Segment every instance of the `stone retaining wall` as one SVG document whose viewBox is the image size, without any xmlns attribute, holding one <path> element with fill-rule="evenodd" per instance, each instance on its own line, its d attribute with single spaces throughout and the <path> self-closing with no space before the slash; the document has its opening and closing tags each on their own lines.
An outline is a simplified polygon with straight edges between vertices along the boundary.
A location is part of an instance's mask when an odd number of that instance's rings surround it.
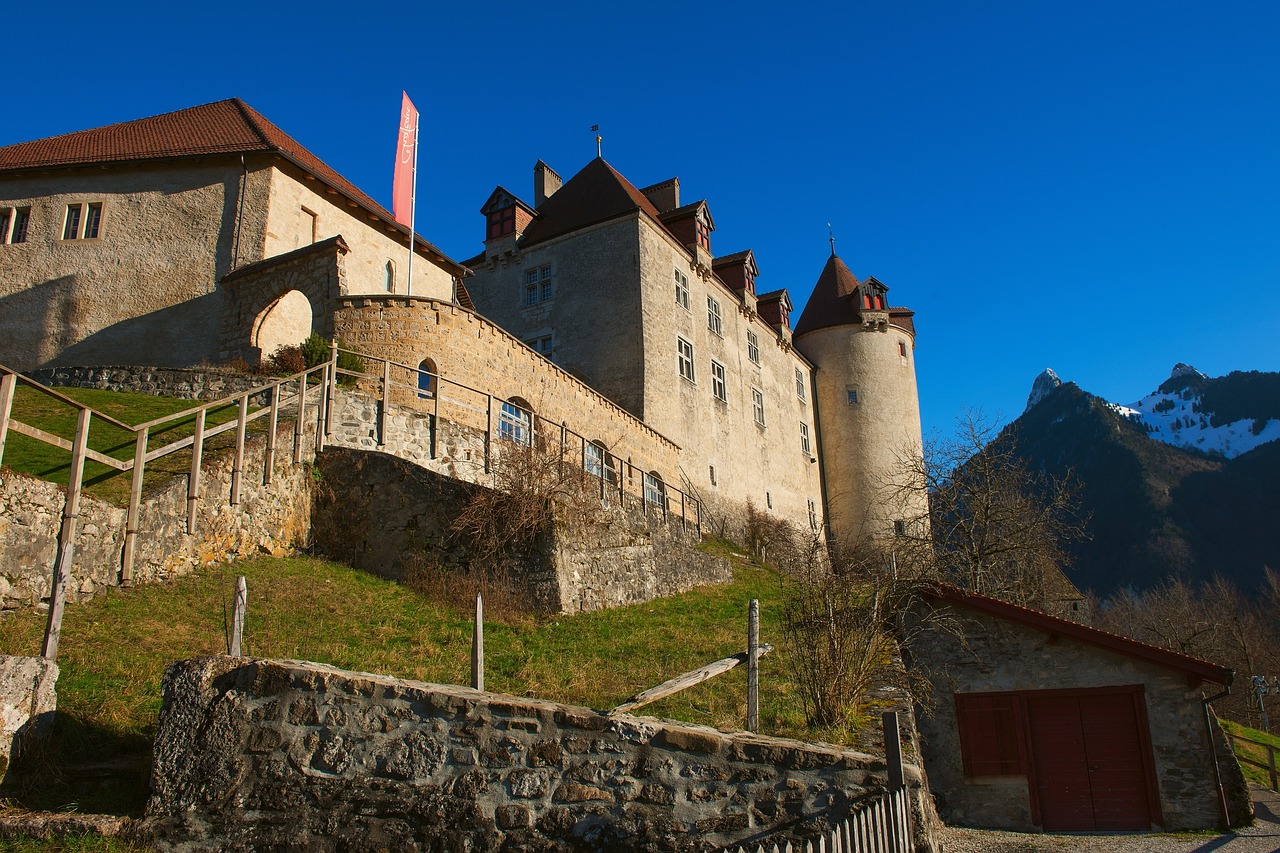
<svg viewBox="0 0 1280 853">
<path fill-rule="evenodd" d="M 885 761 L 866 754 L 786 740 L 627 716 L 610 717 L 584 708 L 340 670 L 317 664 L 218 657 L 175 663 L 166 674 L 146 827 L 159 849 L 188 851 L 288 849 L 360 851 L 394 849 L 576 851 L 706 851 L 770 834 L 786 823 L 826 813 L 839 820 L 858 799 L 877 796 L 887 783 Z M 916 810 L 928 800 L 918 768 L 906 768 Z"/>
<path fill-rule="evenodd" d="M 638 498 L 618 506 L 616 499 L 586 521 L 559 507 L 554 521 L 523 553 L 512 555 L 519 567 L 515 579 L 537 609 L 550 612 L 589 611 L 649 600 L 704 584 L 730 582 L 733 576 L 727 560 L 696 550 L 701 538 L 695 526 L 642 507 Z M 401 581 L 409 570 L 422 567 L 465 568 L 471 553 L 470 543 L 449 528 L 478 487 L 387 454 L 357 451 L 331 446 L 316 458 L 320 479 L 313 516 L 313 542 L 318 551 L 348 565 Z"/>
<path fill-rule="evenodd" d="M 145 582 L 185 574 L 201 566 L 262 554 L 282 555 L 306 543 L 310 526 L 312 477 L 310 466 L 292 464 L 292 423 L 280 425 L 272 483 L 264 487 L 265 437 L 255 436 L 247 442 L 239 506 L 229 505 L 233 458 L 229 452 L 205 457 L 195 535 L 186 533 L 187 476 L 173 477 L 159 492 L 144 499 L 140 509 L 134 566 L 134 581 Z M 36 605 L 48 599 L 65 497 L 64 487 L 6 470 L 0 473 L 0 608 Z M 126 524 L 126 510 L 82 494 L 67 601 L 75 602 L 92 597 L 100 588 L 119 585 Z M 314 439 L 314 429 L 305 429 L 304 459 L 310 457 Z"/>
<path fill-rule="evenodd" d="M 269 382 L 272 378 L 213 370 L 190 369 L 135 366 L 75 366 L 71 367 L 55 367 L 30 371 L 25 374 L 37 382 L 52 387 L 76 387 L 140 393 L 204 401 L 212 401 L 239 394 Z"/>
</svg>

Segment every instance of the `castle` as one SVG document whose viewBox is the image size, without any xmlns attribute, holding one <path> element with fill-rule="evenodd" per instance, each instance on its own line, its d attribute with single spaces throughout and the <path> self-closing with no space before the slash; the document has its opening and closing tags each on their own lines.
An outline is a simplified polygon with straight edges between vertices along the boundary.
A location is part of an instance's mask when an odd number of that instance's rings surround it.
<svg viewBox="0 0 1280 853">
<path fill-rule="evenodd" d="M 857 279 L 833 250 L 795 327 L 787 289 L 757 293 L 758 264 L 751 250 L 713 254 L 714 221 L 706 200 L 682 204 L 676 177 L 639 189 L 599 157 L 565 182 L 541 160 L 535 166 L 532 204 L 498 186 L 482 206 L 484 251 L 460 264 L 397 222 L 390 213 L 241 100 L 233 99 L 124 123 L 0 148 L 0 362 L 23 370 L 53 365 L 134 364 L 185 366 L 243 358 L 252 362 L 313 332 L 343 337 L 359 350 L 421 367 L 427 388 L 435 376 L 485 391 L 502 406 L 494 434 L 519 441 L 537 416 L 592 438 L 582 451 L 584 467 L 605 478 L 619 478 L 642 447 L 645 494 L 675 485 L 722 519 L 750 505 L 803 528 L 884 537 L 904 522 L 877 495 L 902 450 L 920 447 L 912 311 L 889 306 L 883 283 Z M 415 255 L 413 293 L 408 292 L 401 267 L 412 238 Z"/>
</svg>

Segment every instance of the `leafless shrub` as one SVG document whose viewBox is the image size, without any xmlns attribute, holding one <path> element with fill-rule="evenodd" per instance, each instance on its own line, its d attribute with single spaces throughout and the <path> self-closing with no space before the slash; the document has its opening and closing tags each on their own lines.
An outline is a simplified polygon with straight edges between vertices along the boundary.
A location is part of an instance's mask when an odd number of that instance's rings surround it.
<svg viewBox="0 0 1280 853">
<path fill-rule="evenodd" d="M 306 359 L 300 346 L 294 345 L 282 345 L 269 356 L 263 367 L 270 375 L 291 376 L 307 369 Z"/>
</svg>

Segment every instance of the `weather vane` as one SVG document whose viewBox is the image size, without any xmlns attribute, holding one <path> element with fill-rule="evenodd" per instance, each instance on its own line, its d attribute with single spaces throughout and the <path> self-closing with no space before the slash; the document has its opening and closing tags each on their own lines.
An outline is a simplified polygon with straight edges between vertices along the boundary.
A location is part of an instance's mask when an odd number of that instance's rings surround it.
<svg viewBox="0 0 1280 853">
<path fill-rule="evenodd" d="M 591 126 L 591 132 L 596 133 L 597 155 L 598 159 L 602 157 L 602 137 L 599 133 L 599 125 L 597 124 Z"/>
<path fill-rule="evenodd" d="M 829 234 L 829 239 L 831 246 L 831 253 L 832 257 L 836 257 L 835 244 L 835 240 L 831 222 L 828 222 Z"/>
</svg>

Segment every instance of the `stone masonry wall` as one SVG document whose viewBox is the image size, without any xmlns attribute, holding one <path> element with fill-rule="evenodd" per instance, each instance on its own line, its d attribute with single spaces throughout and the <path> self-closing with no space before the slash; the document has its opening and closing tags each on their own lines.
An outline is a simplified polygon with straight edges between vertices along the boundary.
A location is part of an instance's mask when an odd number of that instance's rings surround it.
<svg viewBox="0 0 1280 853">
<path fill-rule="evenodd" d="M 265 440 L 261 435 L 247 441 L 239 506 L 229 506 L 233 457 L 228 453 L 205 458 L 195 535 L 186 533 L 187 477 L 175 477 L 157 493 L 145 498 L 140 509 L 134 568 L 134 582 L 145 582 L 185 574 L 201 566 L 266 553 L 280 556 L 306 543 L 310 525 L 312 480 L 310 466 L 292 464 L 292 424 L 281 424 L 272 482 L 264 487 Z M 0 474 L 0 608 L 34 606 L 48 599 L 65 497 L 65 488 L 4 469 Z M 125 530 L 125 510 L 83 494 L 67 600 L 72 602 L 91 598 L 100 588 L 119 585 Z M 305 430 L 304 458 L 308 458 L 314 438 L 314 429 Z"/>
<path fill-rule="evenodd" d="M 481 488 L 385 454 L 355 451 L 331 446 L 316 458 L 320 479 L 313 516 L 313 542 L 318 551 L 347 564 L 394 580 L 403 580 L 409 570 L 421 567 L 465 568 L 471 549 L 467 541 L 448 528 L 475 490 Z M 696 528 L 629 502 L 620 508 L 615 500 L 588 524 L 561 509 L 548 531 L 527 553 L 515 555 L 520 568 L 517 577 L 537 609 L 550 612 L 588 611 L 644 601 L 704 584 L 729 582 L 732 578 L 728 561 L 696 550 L 701 537 Z"/>
<path fill-rule="evenodd" d="M 912 659 L 929 667 L 933 691 L 929 711 L 918 720 L 923 754 L 940 812 L 945 819 L 963 824 L 1035 831 L 1031 818 L 1027 777 L 1021 776 L 966 778 L 963 772 L 954 697 L 956 692 L 989 692 L 1141 685 L 1147 711 L 1158 793 L 1166 829 L 1212 828 L 1220 822 L 1218 799 L 1201 703 L 1202 688 L 1189 684 L 1185 674 L 1127 656 L 966 610 L 957 611 L 964 624 L 964 642 L 946 630 L 934 629 L 917 633 L 909 645 Z M 1248 791 L 1236 765 L 1234 774 L 1223 774 L 1229 797 L 1248 807 Z M 1215 748 L 1226 751 L 1225 738 Z"/>
<path fill-rule="evenodd" d="M 167 671 L 155 747 L 153 790 L 144 825 L 159 849 L 189 851 L 287 849 L 360 851 L 394 849 L 568 851 L 706 851 L 768 833 L 786 822 L 824 812 L 839 820 L 858 799 L 878 794 L 887 782 L 884 760 L 862 753 L 623 715 L 611 717 L 583 708 L 335 669 L 317 664 L 218 657 L 179 662 Z M 916 768 L 906 768 L 917 806 L 923 778 Z"/>
<path fill-rule="evenodd" d="M 26 375 L 38 382 L 51 387 L 67 387 L 88 388 L 149 394 L 195 400 L 212 401 L 235 395 L 269 382 L 267 377 L 224 372 L 226 371 L 140 366 L 93 366 L 79 367 L 67 366 L 28 371 Z"/>
</svg>

